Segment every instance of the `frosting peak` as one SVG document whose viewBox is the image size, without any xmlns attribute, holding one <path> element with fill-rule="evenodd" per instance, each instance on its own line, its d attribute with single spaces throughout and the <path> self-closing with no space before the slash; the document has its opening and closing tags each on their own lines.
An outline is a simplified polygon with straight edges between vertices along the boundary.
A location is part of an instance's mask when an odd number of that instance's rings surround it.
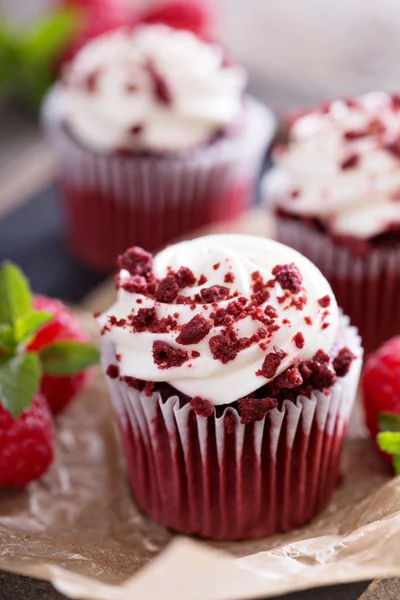
<svg viewBox="0 0 400 600">
<path fill-rule="evenodd" d="M 288 145 L 277 149 L 275 156 L 276 167 L 265 177 L 265 194 L 278 206 L 291 214 L 313 217 L 321 220 L 328 230 L 337 235 L 368 239 L 400 225 L 400 97 L 376 92 L 355 99 L 338 100 L 295 118 L 290 128 Z"/>
<path fill-rule="evenodd" d="M 338 326 L 338 309 L 328 282 L 310 261 L 295 251 L 271 240 L 243 235 L 215 235 L 173 245 L 152 258 L 134 248 L 120 259 L 119 293 L 117 302 L 100 319 L 104 334 L 111 337 L 120 356 L 119 368 L 121 375 L 154 382 L 167 382 L 183 393 L 193 397 L 199 396 L 217 404 L 231 403 L 257 390 L 291 366 L 312 358 L 318 351 L 329 352 L 333 346 Z"/>
<path fill-rule="evenodd" d="M 163 25 L 140 26 L 133 32 L 123 30 L 103 35 L 88 44 L 76 57 L 66 74 L 62 88 L 65 96 L 65 118 L 72 132 L 83 143 L 98 151 L 114 151 L 119 149 L 156 152 L 179 152 L 207 142 L 221 129 L 231 124 L 239 115 L 246 78 L 244 71 L 238 66 L 225 66 L 222 49 L 215 45 L 205 43 L 189 32 L 175 30 Z"/>
</svg>

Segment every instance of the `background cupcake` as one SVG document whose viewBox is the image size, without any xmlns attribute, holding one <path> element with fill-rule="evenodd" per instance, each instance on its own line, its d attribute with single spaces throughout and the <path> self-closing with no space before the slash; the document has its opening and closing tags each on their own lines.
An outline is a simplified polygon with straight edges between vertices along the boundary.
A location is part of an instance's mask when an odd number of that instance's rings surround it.
<svg viewBox="0 0 400 600">
<path fill-rule="evenodd" d="M 134 496 L 141 509 L 162 524 L 184 533 L 222 539 L 256 538 L 301 525 L 327 504 L 337 481 L 341 448 L 358 383 L 362 351 L 357 333 L 340 314 L 328 283 L 313 264 L 293 250 L 267 239 L 238 235 L 211 236 L 171 246 L 153 258 L 140 248 L 132 248 L 119 258 L 118 301 L 99 318 L 103 336 L 103 364 L 118 417 Z"/>
<path fill-rule="evenodd" d="M 331 283 L 339 305 L 359 329 L 367 352 L 374 349 L 383 341 L 400 331 L 399 293 L 400 275 L 400 97 L 381 93 L 372 93 L 356 99 L 339 100 L 305 113 L 294 119 L 290 127 L 288 145 L 277 148 L 275 155 L 275 168 L 266 177 L 264 190 L 277 215 L 278 239 L 305 254 L 319 267 Z"/>
<path fill-rule="evenodd" d="M 89 43 L 75 58 L 62 81 L 50 94 L 44 108 L 44 122 L 61 164 L 61 181 L 69 242 L 74 253 L 87 265 L 101 269 L 112 269 L 116 255 L 132 244 L 139 244 L 148 249 L 158 248 L 175 237 L 205 224 L 235 217 L 251 202 L 254 187 L 266 146 L 273 133 L 273 118 L 267 109 L 244 93 L 246 75 L 241 67 L 227 63 L 222 48 L 201 41 L 192 33 L 171 29 L 162 25 L 138 27 L 133 33 L 123 30 L 102 36 Z"/>
</svg>

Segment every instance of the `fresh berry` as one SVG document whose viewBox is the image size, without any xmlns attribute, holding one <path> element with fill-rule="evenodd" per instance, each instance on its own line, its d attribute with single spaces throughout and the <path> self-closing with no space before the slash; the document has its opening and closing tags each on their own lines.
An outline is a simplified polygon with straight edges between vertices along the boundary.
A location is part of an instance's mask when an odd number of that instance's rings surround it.
<svg viewBox="0 0 400 600">
<path fill-rule="evenodd" d="M 76 9 L 79 11 L 81 26 L 77 35 L 70 47 L 61 57 L 60 64 L 71 60 L 82 47 L 88 42 L 102 34 L 124 27 L 134 27 L 137 23 L 137 13 L 132 2 L 128 0 L 60 0 L 59 4 L 64 7 Z"/>
<path fill-rule="evenodd" d="M 199 37 L 205 39 L 211 39 L 213 26 L 213 17 L 211 8 L 207 1 L 195 0 L 170 0 L 159 2 L 144 12 L 141 18 L 141 22 L 149 24 L 164 24 L 173 28 L 183 30 L 187 30 Z"/>
<path fill-rule="evenodd" d="M 362 381 L 363 394 L 366 423 L 371 435 L 374 439 L 380 429 L 378 421 L 380 413 L 384 412 L 393 413 L 400 415 L 400 336 L 397 336 L 385 343 L 379 350 L 368 357 L 364 370 Z"/>
<path fill-rule="evenodd" d="M 39 350 L 54 342 L 69 340 L 80 342 L 87 342 L 87 337 L 81 328 L 77 319 L 63 303 L 57 300 L 43 296 L 35 295 L 33 302 L 34 309 L 48 312 L 54 314 L 54 318 L 40 329 L 28 347 L 29 350 Z M 62 411 L 82 389 L 87 382 L 88 374 L 87 370 L 83 372 L 71 375 L 62 376 L 44 375 L 41 381 L 40 390 L 48 402 L 53 414 L 55 415 Z"/>
<path fill-rule="evenodd" d="M 54 430 L 51 412 L 45 400 L 41 395 L 37 393 L 29 407 L 24 409 L 22 413 L 16 418 L 0 404 L 0 487 L 22 487 L 41 476 L 46 472 L 53 460 L 54 452 Z"/>
</svg>

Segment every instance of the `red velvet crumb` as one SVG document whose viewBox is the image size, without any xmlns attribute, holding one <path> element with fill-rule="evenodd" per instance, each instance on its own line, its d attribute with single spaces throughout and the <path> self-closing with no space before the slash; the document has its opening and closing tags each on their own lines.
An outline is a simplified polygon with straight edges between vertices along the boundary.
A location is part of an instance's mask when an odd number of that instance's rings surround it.
<svg viewBox="0 0 400 600">
<path fill-rule="evenodd" d="M 318 302 L 321 307 L 325 308 L 329 307 L 331 303 L 331 299 L 329 295 L 325 295 L 325 296 L 319 299 Z"/>
<path fill-rule="evenodd" d="M 206 303 L 210 303 L 218 301 L 224 298 L 229 295 L 229 289 L 223 286 L 216 285 L 208 288 L 204 288 L 200 291 L 201 299 Z"/>
<path fill-rule="evenodd" d="M 199 416 L 203 417 L 207 417 L 211 416 L 214 412 L 214 407 L 209 401 L 198 396 L 195 396 L 190 402 L 190 406 L 193 411 Z"/>
<path fill-rule="evenodd" d="M 231 272 L 229 272 L 225 274 L 224 281 L 226 283 L 233 283 L 235 280 L 235 275 Z"/>
<path fill-rule="evenodd" d="M 352 362 L 356 357 L 347 347 L 343 347 L 339 352 L 337 356 L 333 361 L 333 366 L 336 373 L 338 377 L 343 377 L 348 374 Z"/>
<path fill-rule="evenodd" d="M 180 349 L 174 348 L 165 342 L 159 341 L 154 341 L 153 344 L 153 359 L 155 364 L 161 369 L 167 369 L 180 366 L 190 358 L 187 352 Z"/>
<path fill-rule="evenodd" d="M 175 275 L 179 288 L 183 288 L 193 286 L 196 282 L 196 278 L 192 271 L 187 267 L 180 267 L 180 268 Z"/>
<path fill-rule="evenodd" d="M 272 319 L 274 319 L 278 318 L 278 314 L 274 307 L 272 305 L 268 305 L 265 309 L 264 311 L 267 316 Z"/>
<path fill-rule="evenodd" d="M 141 124 L 134 124 L 130 129 L 130 133 L 133 135 L 140 135 L 143 131 L 144 130 L 144 126 Z"/>
<path fill-rule="evenodd" d="M 312 325 L 312 321 L 311 317 L 307 316 L 303 318 L 305 319 L 304 320 L 306 324 L 310 326 Z"/>
<path fill-rule="evenodd" d="M 145 386 L 145 382 L 144 381 L 131 376 L 124 376 L 123 378 L 124 382 L 129 386 L 127 387 L 131 387 L 139 391 L 143 391 Z"/>
<path fill-rule="evenodd" d="M 303 383 L 303 378 L 298 368 L 291 366 L 282 373 L 275 378 L 273 382 L 274 386 L 278 388 L 284 388 L 291 389 L 295 388 L 299 386 Z"/>
<path fill-rule="evenodd" d="M 270 411 L 277 407 L 278 403 L 275 398 L 267 398 L 259 399 L 249 397 L 238 400 L 239 411 L 241 418 L 241 424 L 249 424 L 254 422 L 263 420 Z"/>
<path fill-rule="evenodd" d="M 126 269 L 132 275 L 145 275 L 152 270 L 153 262 L 152 256 L 150 253 L 139 247 L 134 246 L 118 257 L 117 264 L 120 269 Z"/>
<path fill-rule="evenodd" d="M 224 424 L 225 430 L 227 434 L 231 434 L 235 433 L 236 427 L 236 420 L 235 416 L 231 413 L 227 413 L 224 417 Z"/>
<path fill-rule="evenodd" d="M 119 368 L 117 365 L 111 364 L 107 367 L 106 374 L 112 379 L 117 379 L 119 376 Z"/>
<path fill-rule="evenodd" d="M 179 286 L 175 275 L 170 274 L 160 281 L 156 296 L 157 301 L 169 304 L 174 302 L 178 295 L 179 291 Z"/>
<path fill-rule="evenodd" d="M 156 318 L 156 311 L 154 307 L 148 308 L 140 308 L 135 316 L 131 316 L 130 319 L 134 332 L 142 332 L 150 328 L 152 324 Z"/>
<path fill-rule="evenodd" d="M 297 332 L 293 338 L 292 339 L 297 348 L 301 349 L 304 348 L 305 342 L 304 336 L 303 336 L 302 332 Z"/>
<path fill-rule="evenodd" d="M 218 270 L 220 266 L 220 262 L 217 263 L 216 262 L 213 266 L 213 269 L 216 270 Z"/>
<path fill-rule="evenodd" d="M 155 96 L 160 103 L 166 105 L 172 105 L 172 98 L 171 91 L 165 79 L 157 70 L 155 66 L 152 61 L 148 62 L 147 69 L 152 79 L 153 85 L 153 91 Z"/>
<path fill-rule="evenodd" d="M 301 273 L 297 267 L 294 263 L 283 265 L 279 265 L 275 266 L 272 272 L 279 284 L 281 285 L 282 289 L 287 290 L 293 294 L 297 294 L 301 291 L 302 277 Z"/>
<path fill-rule="evenodd" d="M 359 156 L 356 154 L 352 154 L 344 160 L 342 162 L 339 167 L 343 170 L 346 170 L 354 168 L 359 164 Z"/>
<path fill-rule="evenodd" d="M 176 342 L 183 345 L 190 345 L 199 343 L 208 334 L 212 327 L 211 323 L 202 315 L 198 314 L 199 315 L 194 316 L 190 321 L 183 326 L 180 333 L 176 339 Z"/>
<path fill-rule="evenodd" d="M 220 360 L 224 365 L 235 359 L 240 349 L 237 337 L 233 331 L 226 331 L 209 339 L 209 345 L 212 356 L 216 360 Z"/>
<path fill-rule="evenodd" d="M 275 353 L 282 359 L 286 357 L 287 355 L 287 353 L 282 349 L 275 345 L 273 347 Z"/>
<path fill-rule="evenodd" d="M 278 354 L 274 353 L 268 353 L 265 357 L 261 370 L 261 375 L 268 379 L 272 379 L 275 375 L 277 370 L 281 363 L 282 359 Z"/>
<path fill-rule="evenodd" d="M 100 318 L 101 312 L 97 311 L 93 313 L 93 316 L 96 320 L 99 316 Z"/>
<path fill-rule="evenodd" d="M 208 281 L 205 275 L 203 274 L 201 274 L 198 280 L 198 284 L 199 286 L 203 285 Z"/>
</svg>

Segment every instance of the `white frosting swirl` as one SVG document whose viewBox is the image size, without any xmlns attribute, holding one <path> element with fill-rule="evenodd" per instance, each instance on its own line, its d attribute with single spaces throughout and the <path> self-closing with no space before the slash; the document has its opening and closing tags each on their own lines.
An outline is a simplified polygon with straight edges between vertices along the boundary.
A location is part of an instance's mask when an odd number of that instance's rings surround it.
<svg viewBox="0 0 400 600">
<path fill-rule="evenodd" d="M 110 327 L 105 335 L 111 337 L 121 358 L 119 365 L 121 375 L 156 382 L 166 381 L 183 393 L 192 397 L 200 396 L 216 404 L 231 403 L 263 386 L 269 379 L 256 374 L 262 366 L 266 355 L 274 351 L 276 345 L 286 353 L 274 376 L 294 364 L 312 358 L 319 349 L 329 352 L 333 345 L 338 326 L 338 309 L 329 284 L 320 272 L 310 261 L 294 250 L 268 239 L 244 235 L 229 234 L 209 236 L 171 246 L 155 256 L 153 271 L 157 278 L 164 278 L 171 270 L 176 271 L 182 266 L 190 268 L 197 279 L 204 273 L 208 282 L 202 286 L 184 288 L 180 294 L 193 297 L 203 287 L 222 285 L 250 300 L 253 282 L 252 274 L 258 270 L 266 283 L 273 279 L 272 270 L 277 265 L 295 263 L 302 276 L 302 290 L 293 295 L 287 291 L 287 298 L 279 282 L 269 289 L 271 297 L 259 307 L 263 313 L 267 305 L 274 307 L 278 315 L 274 323 L 280 326 L 263 349 L 256 342 L 238 353 L 236 358 L 224 364 L 213 357 L 209 343 L 211 338 L 221 333 L 224 327 L 214 325 L 204 339 L 192 346 L 182 346 L 176 342 L 178 330 L 162 334 L 147 331 L 133 333 L 130 327 L 109 325 L 110 317 L 126 320 L 131 313 L 136 314 L 140 308 L 155 307 L 158 318 L 171 316 L 177 319 L 178 325 L 185 325 L 196 315 L 203 315 L 208 321 L 217 308 L 211 304 L 171 304 L 161 303 L 145 296 L 120 289 L 117 302 L 99 318 L 100 325 Z M 174 348 L 200 352 L 200 357 L 189 359 L 180 366 L 162 369 L 154 362 L 152 351 L 154 341 L 164 341 Z M 263 324 L 249 316 L 234 323 L 233 328 L 238 338 L 249 337 Z M 307 300 L 302 311 L 292 305 L 292 300 L 306 295 Z M 292 338 L 299 332 L 304 335 L 304 346 L 300 349 Z M 323 308 L 318 301 L 325 296 L 330 296 L 330 308 Z M 218 308 L 225 308 L 232 300 L 218 301 Z M 227 272 L 234 273 L 234 282 L 226 283 Z M 129 276 L 128 271 L 120 271 L 122 279 Z"/>
<path fill-rule="evenodd" d="M 275 154 L 276 167 L 265 177 L 264 190 L 267 198 L 291 214 L 318 218 L 335 234 L 367 239 L 384 232 L 394 226 L 400 227 L 400 99 L 384 93 L 370 93 L 352 101 L 340 100 L 334 102 L 324 109 L 317 109 L 297 119 L 291 127 L 288 146 Z"/>
<path fill-rule="evenodd" d="M 103 35 L 90 42 L 77 56 L 67 72 L 62 89 L 64 100 L 65 119 L 74 135 L 84 144 L 101 153 L 121 149 L 168 153 L 183 151 L 209 141 L 216 132 L 234 122 L 241 112 L 243 92 L 246 82 L 245 70 L 237 66 L 224 67 L 222 49 L 215 45 L 205 43 L 189 32 L 175 30 L 163 25 L 141 26 L 133 32 L 119 31 Z"/>
</svg>

